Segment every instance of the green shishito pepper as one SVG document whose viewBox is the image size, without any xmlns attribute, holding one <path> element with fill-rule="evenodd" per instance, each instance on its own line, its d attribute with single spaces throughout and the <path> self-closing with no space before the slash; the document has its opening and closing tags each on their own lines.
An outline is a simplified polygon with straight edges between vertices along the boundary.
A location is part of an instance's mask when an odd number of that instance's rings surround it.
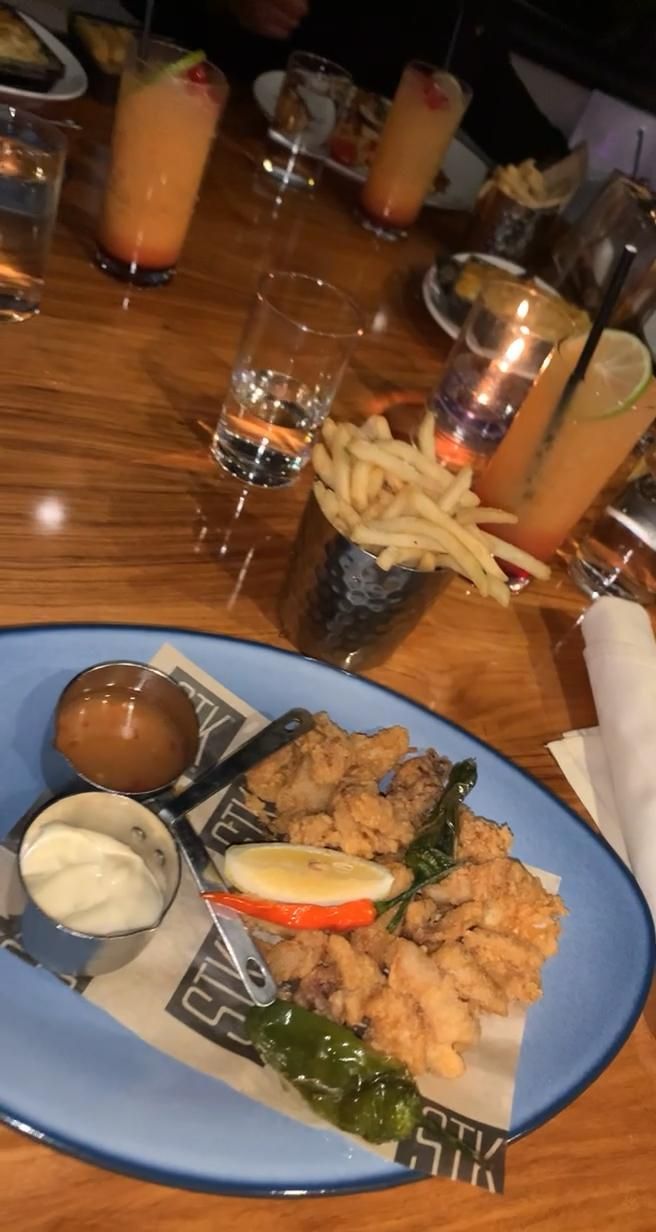
<svg viewBox="0 0 656 1232">
<path fill-rule="evenodd" d="M 342 1130 L 358 1134 L 370 1142 L 379 1143 L 407 1138 L 422 1121 L 422 1099 L 408 1070 L 402 1064 L 366 1046 L 352 1031 L 302 1007 L 283 1001 L 276 1001 L 267 1007 L 251 1007 L 246 1018 L 246 1026 L 251 1040 L 262 1059 L 291 1083 L 317 1113 Z"/>
<path fill-rule="evenodd" d="M 478 781 L 476 763 L 473 759 L 466 759 L 452 766 L 445 788 L 429 811 L 423 825 L 405 851 L 404 863 L 414 874 L 412 883 L 407 889 L 382 905 L 386 909 L 397 907 L 386 927 L 393 933 L 403 920 L 407 906 L 424 886 L 432 885 L 446 877 L 459 865 L 455 857 L 458 837 L 460 805 Z"/>
<path fill-rule="evenodd" d="M 446 868 L 454 866 L 460 805 L 478 781 L 476 763 L 473 759 L 466 759 L 452 766 L 445 789 L 426 819 L 424 824 L 406 850 L 404 860 L 407 866 L 412 869 L 417 877 L 425 878 L 434 874 L 438 876 Z"/>
</svg>

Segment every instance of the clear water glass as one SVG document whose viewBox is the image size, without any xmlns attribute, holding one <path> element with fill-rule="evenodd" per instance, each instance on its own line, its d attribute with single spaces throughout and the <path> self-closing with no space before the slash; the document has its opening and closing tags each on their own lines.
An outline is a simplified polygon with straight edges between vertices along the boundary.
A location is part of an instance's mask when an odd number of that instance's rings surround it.
<svg viewBox="0 0 656 1232">
<path fill-rule="evenodd" d="M 247 319 L 212 444 L 212 454 L 222 467 L 246 483 L 266 487 L 280 487 L 292 483 L 308 460 L 315 435 L 328 413 L 353 347 L 363 332 L 361 311 L 347 294 L 324 280 L 300 273 L 279 271 L 266 273 L 261 279 Z"/>
<path fill-rule="evenodd" d="M 12 106 L 1 105 L 0 114 L 0 319 L 18 321 L 26 319 L 39 311 L 51 238 L 58 205 L 66 154 L 66 142 L 59 129 L 47 121 Z"/>
<path fill-rule="evenodd" d="M 345 107 L 352 89 L 352 78 L 346 70 L 331 61 L 299 50 L 289 57 L 273 120 L 269 128 L 265 153 L 262 163 L 263 170 L 283 186 L 313 190 L 319 181 L 331 136 Z"/>
</svg>

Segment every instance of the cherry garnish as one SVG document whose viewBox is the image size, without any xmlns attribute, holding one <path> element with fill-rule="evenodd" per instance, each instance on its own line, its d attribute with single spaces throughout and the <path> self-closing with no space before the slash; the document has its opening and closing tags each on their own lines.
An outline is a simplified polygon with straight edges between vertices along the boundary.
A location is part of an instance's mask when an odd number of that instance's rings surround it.
<svg viewBox="0 0 656 1232">
<path fill-rule="evenodd" d="M 187 80 L 195 84 L 201 85 L 208 83 L 208 75 L 206 62 L 201 62 L 194 65 L 188 69 L 186 74 Z"/>
</svg>

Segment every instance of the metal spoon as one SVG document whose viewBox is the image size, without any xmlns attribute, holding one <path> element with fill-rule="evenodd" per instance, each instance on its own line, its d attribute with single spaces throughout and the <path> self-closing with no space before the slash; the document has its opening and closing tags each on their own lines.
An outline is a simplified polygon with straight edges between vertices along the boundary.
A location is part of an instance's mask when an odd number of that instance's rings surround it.
<svg viewBox="0 0 656 1232">
<path fill-rule="evenodd" d="M 193 878 L 201 893 L 213 889 L 227 889 L 226 884 L 203 842 L 188 822 L 187 813 L 251 768 L 314 726 L 314 720 L 308 711 L 294 708 L 278 718 L 224 761 L 213 767 L 177 796 L 172 791 L 154 798 L 148 804 L 171 829 Z M 277 997 L 277 985 L 238 913 L 205 900 L 205 905 L 247 993 L 256 1005 L 268 1005 Z"/>
</svg>

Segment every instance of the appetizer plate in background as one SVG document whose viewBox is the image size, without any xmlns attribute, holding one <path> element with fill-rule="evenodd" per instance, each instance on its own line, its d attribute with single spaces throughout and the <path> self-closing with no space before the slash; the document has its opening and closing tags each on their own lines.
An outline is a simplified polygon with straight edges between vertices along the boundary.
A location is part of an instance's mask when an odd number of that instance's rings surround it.
<svg viewBox="0 0 656 1232">
<path fill-rule="evenodd" d="M 455 318 L 449 301 L 450 296 L 445 293 L 440 281 L 439 263 L 428 267 L 422 283 L 422 296 L 427 310 L 439 326 L 454 340 L 458 337 L 464 318 L 472 305 L 461 299 L 458 303 L 465 305 L 462 320 Z M 522 275 L 526 272 L 522 267 L 505 259 L 488 254 L 471 253 L 467 252 L 456 254 L 447 259 L 462 266 L 472 257 L 496 267 L 502 272 L 518 275 Z M 558 293 L 541 279 L 535 278 L 531 280 L 541 290 L 558 298 Z"/>
<path fill-rule="evenodd" d="M 444 159 L 443 170 L 450 183 L 443 191 L 431 193 L 426 199 L 425 205 L 431 208 L 454 210 L 468 210 L 472 208 L 484 179 L 488 173 L 489 165 L 481 153 L 473 148 L 465 136 L 461 134 L 452 141 Z M 272 121 L 284 74 L 281 70 L 273 70 L 260 75 L 253 83 L 253 92 L 256 102 L 267 119 Z M 368 170 L 364 167 L 351 167 L 328 157 L 326 166 L 346 178 L 359 183 L 364 183 Z"/>
<path fill-rule="evenodd" d="M 0 102 L 15 102 L 19 105 L 29 102 L 33 105 L 37 103 L 69 102 L 83 95 L 87 89 L 87 76 L 81 64 L 63 43 L 40 23 L 25 13 L 20 13 L 24 20 L 64 66 L 64 72 L 49 91 L 37 91 L 5 86 L 0 78 Z"/>
<path fill-rule="evenodd" d="M 514 853 L 525 862 L 562 875 L 561 889 L 567 908 L 558 955 L 544 966 L 544 999 L 528 1010 L 511 1123 L 512 1136 L 527 1134 L 572 1100 L 611 1060 L 637 1021 L 651 977 L 654 956 L 652 920 L 632 877 L 603 841 L 539 784 L 467 732 L 414 703 L 371 682 L 264 645 L 174 630 L 107 626 L 48 626 L 0 632 L 2 822 L 5 833 L 43 788 L 53 707 L 64 684 L 83 667 L 105 659 L 147 660 L 167 641 L 269 717 L 293 705 L 324 709 L 348 730 L 403 723 L 416 746 L 433 746 L 454 760 L 476 756 L 480 778 L 470 800 L 473 808 L 496 820 L 509 822 L 515 834 Z M 390 1186 L 417 1176 L 383 1160 L 332 1131 L 311 1130 L 253 1103 L 220 1083 L 156 1051 L 49 974 L 18 960 L 4 949 L 0 951 L 0 1117 L 15 1128 L 98 1165 L 169 1184 L 209 1191 L 258 1195 L 340 1192 Z"/>
</svg>

